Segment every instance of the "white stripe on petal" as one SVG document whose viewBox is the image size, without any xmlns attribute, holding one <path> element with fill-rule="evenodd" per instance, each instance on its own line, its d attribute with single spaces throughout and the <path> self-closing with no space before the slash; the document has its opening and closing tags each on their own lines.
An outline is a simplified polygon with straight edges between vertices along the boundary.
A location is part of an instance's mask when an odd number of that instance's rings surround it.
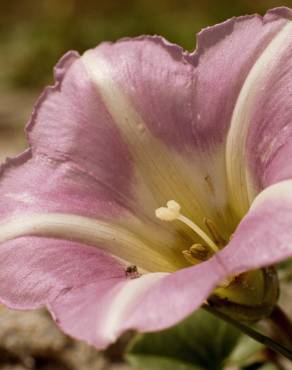
<svg viewBox="0 0 292 370">
<path fill-rule="evenodd" d="M 184 155 L 178 152 L 153 135 L 130 100 L 113 78 L 112 67 L 101 53 L 96 53 L 89 51 L 82 56 L 82 60 L 98 92 L 116 124 L 132 155 L 136 171 L 133 183 L 137 198 L 137 212 L 140 206 L 155 222 L 155 209 L 166 203 L 168 199 L 176 199 L 181 205 L 184 213 L 195 221 L 200 227 L 205 228 L 203 221 L 204 217 L 209 217 L 221 226 L 229 224 L 227 212 L 226 181 L 224 171 L 224 152 L 221 147 L 212 153 L 208 153 L 189 147 Z"/>
<path fill-rule="evenodd" d="M 112 293 L 114 295 L 116 291 L 118 292 L 113 298 L 110 305 L 106 320 L 105 320 L 102 332 L 104 334 L 106 341 L 113 342 L 119 336 L 121 329 L 123 321 L 132 312 L 129 312 L 132 304 L 138 301 L 141 296 L 142 296 L 156 284 L 160 280 L 164 277 L 168 275 L 167 273 L 153 273 L 144 275 L 139 278 L 135 279 L 130 279 L 126 282 L 120 283 L 125 285 L 121 288 L 118 284 L 114 289 Z M 143 306 L 141 306 L 141 310 L 143 310 Z M 100 327 L 99 332 L 100 334 Z"/>
<path fill-rule="evenodd" d="M 250 174 L 247 169 L 246 146 L 246 140 L 251 121 L 252 110 L 254 105 L 255 98 L 261 91 L 264 81 L 277 66 L 283 52 L 287 47 L 291 47 L 292 37 L 292 22 L 288 21 L 287 23 L 269 44 L 258 59 L 249 73 L 241 90 L 234 109 L 227 138 L 226 151 L 226 164 L 230 195 L 232 206 L 237 213 L 241 218 L 247 211 L 256 194 Z"/>
<path fill-rule="evenodd" d="M 170 248 L 165 254 L 160 253 L 153 247 L 145 243 L 133 233 L 117 225 L 98 220 L 72 214 L 51 213 L 35 214 L 16 217 L 0 225 L 0 243 L 22 236 L 30 236 L 53 237 L 76 241 L 101 248 L 105 250 L 111 254 L 138 266 L 147 271 L 174 271 L 181 266 L 177 266 L 176 256 Z"/>
</svg>

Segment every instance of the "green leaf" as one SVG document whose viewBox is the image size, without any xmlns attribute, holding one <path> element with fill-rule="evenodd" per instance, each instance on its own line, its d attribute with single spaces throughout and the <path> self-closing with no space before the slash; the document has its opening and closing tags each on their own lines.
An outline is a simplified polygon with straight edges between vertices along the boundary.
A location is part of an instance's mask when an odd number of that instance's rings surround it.
<svg viewBox="0 0 292 370">
<path fill-rule="evenodd" d="M 247 336 L 243 335 L 242 335 L 237 345 L 234 350 L 231 354 L 228 359 L 228 364 L 244 365 L 247 360 L 249 359 L 258 352 L 264 349 L 265 347 L 263 344 L 258 342 Z"/>
<path fill-rule="evenodd" d="M 285 346 L 257 330 L 250 326 L 240 322 L 228 316 L 224 313 L 217 310 L 212 307 L 206 305 L 204 308 L 206 310 L 213 313 L 214 315 L 237 328 L 243 333 L 247 335 L 260 343 L 261 343 L 281 355 L 292 361 L 292 351 Z"/>
<path fill-rule="evenodd" d="M 152 370 L 203 370 L 203 368 L 195 366 L 173 358 L 169 358 L 152 355 L 147 354 L 147 355 L 138 355 L 127 354 L 127 358 L 130 363 L 135 369 Z"/>
<path fill-rule="evenodd" d="M 236 345 L 240 336 L 240 331 L 229 324 L 209 313 L 204 310 L 199 310 L 178 325 L 169 329 L 160 332 L 138 335 L 131 344 L 126 357 L 131 364 L 138 370 L 197 370 L 201 369 L 212 370 L 218 370 L 222 369 L 224 362 Z"/>
</svg>

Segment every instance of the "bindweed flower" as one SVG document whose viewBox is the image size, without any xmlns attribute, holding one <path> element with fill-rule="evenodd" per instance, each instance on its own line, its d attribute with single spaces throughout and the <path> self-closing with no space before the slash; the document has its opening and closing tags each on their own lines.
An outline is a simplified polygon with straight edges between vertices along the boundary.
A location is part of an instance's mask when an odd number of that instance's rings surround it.
<svg viewBox="0 0 292 370">
<path fill-rule="evenodd" d="M 17 309 L 33 309 L 46 305 L 63 330 L 100 348 L 105 347 L 127 329 L 135 329 L 143 332 L 163 329 L 180 321 L 208 300 L 218 305 L 231 304 L 264 309 L 267 315 L 277 298 L 277 283 L 271 265 L 292 256 L 292 12 L 285 7 L 268 11 L 264 18 L 257 15 L 235 18 L 199 32 L 196 52 L 189 53 L 157 36 L 121 40 L 115 43 L 104 43 L 80 56 L 75 52 L 68 52 L 55 67 L 56 85 L 47 88 L 38 100 L 27 127 L 30 149 L 3 164 L 0 185 L 1 224 L 0 229 L 0 300 L 9 307 Z"/>
</svg>

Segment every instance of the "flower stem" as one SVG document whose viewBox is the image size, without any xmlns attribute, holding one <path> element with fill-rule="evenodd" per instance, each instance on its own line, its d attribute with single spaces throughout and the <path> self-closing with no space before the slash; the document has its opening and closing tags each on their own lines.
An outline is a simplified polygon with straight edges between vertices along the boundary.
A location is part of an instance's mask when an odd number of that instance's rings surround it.
<svg viewBox="0 0 292 370">
<path fill-rule="evenodd" d="M 251 327 L 238 321 L 234 320 L 230 317 L 221 312 L 220 312 L 213 307 L 206 305 L 203 308 L 214 315 L 236 327 L 245 334 L 249 336 L 260 343 L 264 344 L 267 347 L 287 358 L 292 361 L 292 352 L 286 347 L 270 338 L 255 330 Z"/>
<path fill-rule="evenodd" d="M 292 348 L 292 324 L 290 320 L 285 313 L 279 306 L 275 306 L 275 307 L 272 313 L 268 319 L 272 322 L 273 326 L 274 324 L 283 338 L 284 339 L 285 338 L 287 342 L 287 345 Z"/>
</svg>

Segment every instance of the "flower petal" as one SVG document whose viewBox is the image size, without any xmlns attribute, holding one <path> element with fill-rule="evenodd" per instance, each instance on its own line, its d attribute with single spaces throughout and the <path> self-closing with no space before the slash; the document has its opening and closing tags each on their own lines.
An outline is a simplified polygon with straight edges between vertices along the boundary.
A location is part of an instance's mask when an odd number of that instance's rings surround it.
<svg viewBox="0 0 292 370">
<path fill-rule="evenodd" d="M 228 246 L 221 251 L 217 256 L 225 266 L 229 266 L 230 271 L 235 274 L 245 271 L 275 264 L 281 261 L 292 257 L 292 180 L 288 180 L 278 183 L 267 188 L 256 197 L 251 208 L 246 216 L 239 225 Z"/>
<path fill-rule="evenodd" d="M 292 255 L 291 238 L 292 212 L 292 179 L 269 187 L 257 197 L 249 213 L 239 226 L 229 245 L 213 258 L 206 262 L 171 274 L 160 273 L 148 274 L 136 279 L 126 279 L 122 266 L 98 250 L 71 242 L 45 238 L 41 241 L 37 238 L 18 238 L 2 244 L 0 251 L 1 256 L 0 287 L 2 302 L 16 308 L 37 307 L 41 304 L 47 303 L 55 318 L 64 331 L 75 337 L 86 340 L 101 349 L 112 342 L 125 330 L 134 329 L 141 331 L 156 331 L 175 324 L 201 305 L 216 285 L 229 275 L 273 264 Z M 20 264 L 27 268 L 19 269 Z"/>
<path fill-rule="evenodd" d="M 292 110 L 292 50 L 291 46 L 292 32 L 292 21 L 284 28 L 278 36 L 278 48 L 272 56 L 272 60 L 266 62 L 263 75 L 259 85 L 253 87 L 255 95 L 250 111 L 250 119 L 249 130 L 247 140 L 247 161 L 249 166 L 248 170 L 255 189 L 259 190 L 280 181 L 292 178 L 291 164 L 289 159 L 292 158 L 292 126 L 291 122 Z"/>
<path fill-rule="evenodd" d="M 256 195 L 262 188 L 263 183 L 261 179 L 260 167 L 267 163 L 282 144 L 283 128 L 287 127 L 287 120 L 291 111 L 288 92 L 291 54 L 290 41 L 292 34 L 292 12 L 284 7 L 269 12 L 262 21 L 254 17 L 253 21 L 259 24 L 251 31 L 246 27 L 245 32 L 255 36 L 254 41 L 248 44 L 248 51 L 252 50 L 253 56 L 252 63 L 246 73 L 232 112 L 232 117 L 227 139 L 226 150 L 226 160 L 229 189 L 232 206 L 239 219 L 245 214 Z M 259 50 L 253 48 L 253 42 L 259 43 Z M 250 172 L 252 167 L 254 173 Z M 260 29 L 256 29 L 260 24 Z"/>
<path fill-rule="evenodd" d="M 181 270 L 172 274 L 164 273 L 150 273 L 137 278 L 126 277 L 125 266 L 100 250 L 74 242 L 51 238 L 29 237 L 21 237 L 2 244 L 0 250 L 0 302 L 13 309 L 31 309 L 47 305 L 56 321 L 64 331 L 74 337 L 85 340 L 99 348 L 103 348 L 117 339 L 120 334 L 129 329 L 144 331 L 158 330 L 172 325 L 181 320 L 202 304 L 212 290 L 227 274 L 218 260 L 214 259 L 194 267 Z"/>
<path fill-rule="evenodd" d="M 64 56 L 55 68 L 56 86 L 47 88 L 37 103 L 27 130 L 31 148 L 16 158 L 9 159 L 3 167 L 0 186 L 1 196 L 0 200 L 2 241 L 23 235 L 38 235 L 52 237 L 53 224 L 59 223 L 59 228 L 67 224 L 56 236 L 66 239 L 71 239 L 70 223 L 62 221 L 78 215 L 83 217 L 88 231 L 96 223 L 96 233 L 101 230 L 100 225 L 107 224 L 107 232 L 97 236 L 94 242 L 85 237 L 84 232 L 75 227 L 75 241 L 97 245 L 102 237 L 104 241 L 110 238 L 117 240 L 115 251 L 118 256 L 127 260 L 131 254 L 131 263 L 135 263 L 146 270 L 170 271 L 186 266 L 186 262 L 179 250 L 184 240 L 183 236 L 171 233 L 165 228 L 159 226 L 153 212 L 151 219 L 144 216 L 139 209 L 139 205 L 131 193 L 131 188 L 134 181 L 132 172 L 132 161 L 128 154 L 127 147 L 123 142 L 103 104 L 98 99 L 95 91 L 87 77 L 86 72 L 76 53 L 72 52 Z M 128 250 L 117 245 L 119 241 L 121 246 L 130 234 L 133 242 L 128 244 Z M 131 252 L 131 244 L 136 250 L 140 248 L 138 253 Z"/>
<path fill-rule="evenodd" d="M 0 242 L 2 243 L 23 236 L 40 236 L 44 238 L 56 238 L 78 242 L 104 249 L 108 252 L 128 262 L 128 264 L 135 264 L 145 271 L 174 271 L 179 268 L 187 266 L 181 255 L 170 249 L 166 249 L 164 245 L 155 245 L 153 241 L 145 240 L 141 237 L 116 224 L 111 223 L 91 218 L 71 214 L 55 213 L 38 213 L 12 218 L 6 223 L 0 224 Z"/>
<path fill-rule="evenodd" d="M 11 308 L 20 309 L 26 309 L 37 308 L 43 306 L 52 299 L 71 288 L 84 285 L 86 283 L 109 278 L 120 278 L 124 276 L 122 265 L 99 249 L 83 245 L 79 243 L 52 238 L 28 237 L 21 237 L 6 242 L 1 245 L 0 252 L 0 301 Z"/>
<path fill-rule="evenodd" d="M 180 252 L 194 242 L 194 237 L 188 230 L 182 234 L 180 225 L 164 225 L 155 218 L 155 209 L 170 199 L 175 198 L 181 203 L 186 214 L 196 213 L 202 226 L 204 216 L 217 217 L 225 206 L 224 197 L 219 190 L 225 186 L 220 183 L 224 172 L 224 158 L 218 154 L 218 162 L 215 157 L 203 166 L 203 161 L 194 150 L 192 158 L 176 156 L 177 164 L 166 145 L 156 139 L 155 133 L 145 134 L 135 131 L 136 119 L 140 114 L 122 93 L 110 103 L 118 106 L 125 105 L 130 112 L 129 121 L 125 121 L 124 114 L 121 110 L 121 122 L 117 122 L 117 117 L 102 98 L 84 62 L 88 56 L 97 52 L 93 51 L 80 59 L 74 53 L 62 59 L 56 68 L 56 85 L 52 88 L 48 88 L 39 100 L 36 106 L 27 130 L 31 148 L 18 158 L 10 160 L 6 165 L 1 180 L 1 194 L 0 205 L 3 220 L 18 216 L 28 216 L 46 212 L 69 214 L 77 214 L 87 217 L 109 221 L 114 225 L 118 224 L 154 246 L 167 261 L 167 255 L 174 255 L 178 264 L 174 264 L 175 269 L 186 265 L 186 261 Z M 116 47 L 121 58 L 129 58 L 129 52 L 138 54 L 145 49 L 144 67 L 140 65 L 141 72 L 149 70 L 153 51 L 157 56 L 155 61 L 158 75 L 161 67 L 160 58 L 165 60 L 161 81 L 153 78 L 151 91 L 156 92 L 155 98 L 161 93 L 161 97 L 169 100 L 168 107 L 172 109 L 173 123 L 180 123 L 178 115 L 181 110 L 183 102 L 182 95 L 177 93 L 181 84 L 189 86 L 184 96 L 189 102 L 193 91 L 189 85 L 190 73 L 193 69 L 192 65 L 185 61 L 181 49 L 160 39 L 151 37 L 130 42 L 131 48 L 121 42 L 109 46 L 112 54 L 116 53 Z M 181 124 L 185 127 L 191 127 L 192 109 L 186 105 L 186 115 Z M 116 94 L 119 90 L 108 75 L 104 72 L 105 85 L 115 86 L 111 92 Z M 147 80 L 145 75 L 139 82 L 140 89 Z M 168 83 L 164 90 L 154 91 L 164 83 Z M 155 124 L 159 126 L 161 117 L 156 116 Z M 182 129 L 182 142 L 188 137 Z M 228 224 L 223 214 L 219 221 Z M 131 58 L 136 67 L 138 58 Z M 96 49 L 103 50 L 103 45 Z M 213 200 L 216 205 L 212 208 Z M 97 64 L 101 62 L 96 58 Z"/>
<path fill-rule="evenodd" d="M 82 60 L 96 88 L 98 94 L 106 106 L 131 153 L 135 164 L 135 176 L 139 185 L 136 189 L 135 193 L 139 200 L 147 199 L 145 210 L 149 216 L 157 203 L 163 204 L 169 199 L 176 199 L 188 215 L 202 227 L 202 220 L 205 215 L 217 222 L 220 229 L 230 231 L 231 220 L 228 209 L 227 182 L 225 175 L 225 162 L 224 143 L 230 125 L 229 138 L 227 144 L 227 172 L 231 200 L 238 222 L 249 208 L 248 193 L 251 184 L 241 180 L 246 167 L 245 159 L 247 127 L 241 109 L 245 86 L 253 69 L 261 69 L 261 56 L 272 45 L 286 26 L 290 27 L 291 12 L 286 8 L 278 8 L 267 13 L 266 17 L 254 16 L 239 17 L 202 31 L 198 36 L 198 48 L 192 55 L 158 37 L 143 37 L 136 39 L 125 39 L 113 44 L 105 43 L 96 48 L 85 53 Z M 157 201 L 149 202 L 149 196 L 143 187 L 145 182 Z M 247 45 L 246 52 L 242 54 L 242 43 Z"/>
<path fill-rule="evenodd" d="M 78 214 L 88 217 L 113 219 L 131 231 L 155 241 L 155 245 L 164 245 L 172 249 L 182 250 L 194 241 L 192 233 L 183 241 L 180 225 L 162 225 L 154 216 L 154 210 L 170 199 L 174 199 L 180 203 L 184 213 L 204 228 L 203 219 L 207 217 L 215 221 L 219 228 L 227 234 L 234 228 L 228 209 L 228 204 L 223 140 L 237 95 L 246 75 L 262 50 L 287 21 L 287 14 L 282 10 L 268 15 L 264 21 L 257 17 L 243 17 L 206 30 L 199 35 L 197 52 L 191 55 L 158 37 L 144 37 L 133 40 L 122 40 L 114 44 L 103 44 L 80 58 L 72 52 L 61 60 L 55 71 L 57 81 L 55 87 L 47 89 L 38 102 L 28 127 L 28 132 L 31 149 L 18 158 L 9 162 L 2 177 L 1 198 L 1 209 L 3 219 L 12 215 L 47 211 Z M 238 38 L 250 41 L 250 51 L 234 64 L 227 75 L 225 65 L 239 53 Z M 210 83 L 220 80 L 221 89 L 212 88 L 212 109 L 203 110 L 209 98 Z M 222 99 L 230 103 L 221 115 Z M 214 68 L 212 63 L 219 64 L 220 68 Z M 228 52 L 221 54 L 222 47 Z M 179 231 L 174 238 L 174 230 Z"/>
<path fill-rule="evenodd" d="M 64 59 L 59 62 L 55 70 L 56 83 L 54 87 L 47 88 L 37 103 L 27 128 L 28 137 L 31 145 L 31 153 L 33 158 L 48 163 L 64 164 L 81 177 L 85 177 L 89 184 L 94 182 L 98 200 L 115 202 L 123 206 L 128 195 L 129 181 L 132 171 L 127 148 L 122 141 L 118 132 L 111 123 L 111 119 L 101 102 L 97 99 L 93 88 L 81 63 L 79 58 L 75 55 L 74 63 L 68 64 L 62 74 L 59 71 Z M 92 207 L 87 207 L 89 211 Z"/>
<path fill-rule="evenodd" d="M 245 83 L 252 68 L 276 37 L 286 28 L 289 14 L 286 9 L 270 12 L 263 21 L 260 17 L 245 17 L 232 20 L 200 33 L 198 51 L 191 55 L 157 37 L 121 41 L 115 44 L 104 44 L 77 60 L 76 53 L 65 57 L 56 69 L 57 85 L 47 90 L 37 105 L 28 129 L 31 148 L 19 157 L 8 162 L 1 178 L 1 211 L 5 222 L 0 226 L 6 233 L 1 246 L 0 293 L 2 301 L 11 307 L 26 308 L 48 304 L 60 324 L 67 332 L 102 347 L 115 339 L 122 331 L 135 328 L 144 331 L 161 329 L 176 323 L 202 304 L 214 287 L 228 275 L 276 262 L 291 255 L 289 228 L 291 224 L 291 203 L 289 195 L 284 200 L 269 188 L 261 194 L 250 212 L 240 225 L 228 247 L 210 260 L 197 266 L 171 274 L 159 273 L 144 275 L 138 279 L 126 279 L 123 266 L 99 250 L 88 246 L 97 234 L 85 235 L 82 222 L 100 224 L 110 220 L 112 224 L 138 236 L 140 241 L 149 241 L 148 230 L 155 247 L 161 242 L 160 260 L 181 256 L 166 251 L 189 240 L 171 235 L 166 227 L 156 234 L 158 223 L 151 221 L 156 207 L 173 198 L 180 202 L 188 215 L 194 213 L 200 224 L 205 215 L 228 227 L 227 194 L 225 167 L 224 139 L 230 122 L 236 139 L 240 126 L 233 125 L 232 116 Z M 273 212 L 278 215 L 269 234 L 265 222 L 270 221 Z M 248 53 L 242 53 L 241 40 L 249 44 Z M 239 145 L 245 150 L 246 134 Z M 283 166 L 271 181 L 279 179 Z M 239 214 L 246 205 L 243 201 L 239 208 Z M 238 184 L 239 178 L 236 172 L 234 184 Z M 280 218 L 284 209 L 286 222 Z M 70 223 L 77 227 L 70 232 Z M 102 248 L 99 238 L 95 243 Z M 21 226 L 17 235 L 16 224 Z M 119 306 L 122 297 L 127 298 Z"/>
<path fill-rule="evenodd" d="M 183 319 L 201 305 L 206 299 L 212 290 L 223 278 L 225 272 L 218 260 L 214 260 L 170 274 L 156 273 L 148 274 L 136 279 L 122 280 L 115 279 L 100 282 L 71 290 L 59 296 L 50 305 L 50 309 L 59 324 L 64 331 L 77 338 L 85 340 L 99 348 L 103 348 L 117 339 L 125 330 L 137 330 L 143 332 L 160 330 L 173 325 Z"/>
<path fill-rule="evenodd" d="M 154 210 L 164 204 L 170 199 L 174 199 L 180 203 L 186 214 L 191 216 L 204 228 L 202 220 L 207 214 L 211 218 L 219 218 L 218 222 L 227 224 L 225 211 L 226 205 L 224 194 L 224 152 L 213 145 L 211 146 L 217 154 L 202 151 L 199 144 L 201 137 L 194 134 L 194 90 L 195 67 L 186 59 L 186 54 L 177 46 L 171 44 L 159 37 L 141 37 L 134 39 L 124 39 L 114 44 L 105 43 L 96 48 L 85 53 L 81 59 L 96 90 L 96 93 L 106 107 L 131 154 L 134 167 L 134 184 L 132 195 L 147 215 L 152 219 Z M 222 218 L 217 216 L 222 213 Z"/>
<path fill-rule="evenodd" d="M 123 207 L 119 202 L 113 202 L 114 198 L 98 179 L 93 176 L 88 168 L 95 157 L 92 150 L 91 154 L 86 151 L 88 138 L 92 137 L 95 131 L 90 132 L 87 125 L 92 121 L 86 116 L 82 122 L 78 116 L 81 110 L 90 115 L 97 105 L 92 104 L 92 110 L 80 109 L 75 103 L 79 96 L 76 91 L 77 84 L 76 80 L 79 76 L 78 84 L 82 85 L 82 78 L 80 71 L 68 80 L 68 74 L 79 59 L 77 52 L 68 52 L 55 67 L 55 76 L 56 82 L 54 86 L 46 88 L 36 104 L 27 128 L 29 142 L 31 147 L 16 158 L 9 159 L 1 168 L 1 196 L 0 201 L 1 219 L 5 220 L 13 215 L 44 211 L 59 211 L 90 216 L 119 214 Z M 117 161 L 123 155 L 119 151 L 116 161 L 109 160 L 109 164 Z M 82 142 L 80 146 L 76 145 L 78 141 Z M 97 163 L 94 167 L 99 170 Z M 71 109 L 75 104 L 75 110 Z M 71 148 L 72 154 L 67 147 Z M 82 154 L 80 148 L 84 149 Z M 130 174 L 126 172 L 125 177 Z"/>
</svg>

